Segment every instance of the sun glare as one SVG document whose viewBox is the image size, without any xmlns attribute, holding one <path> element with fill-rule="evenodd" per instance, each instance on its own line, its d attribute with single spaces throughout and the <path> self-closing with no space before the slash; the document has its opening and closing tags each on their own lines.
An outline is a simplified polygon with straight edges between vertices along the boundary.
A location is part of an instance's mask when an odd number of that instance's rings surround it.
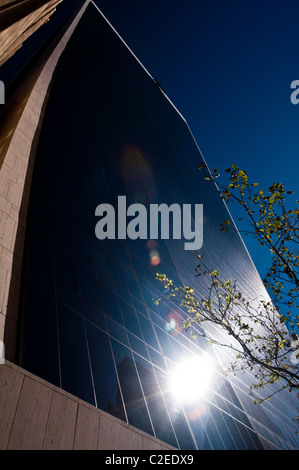
<svg viewBox="0 0 299 470">
<path fill-rule="evenodd" d="M 212 370 L 210 362 L 207 358 L 203 357 L 204 358 L 197 358 L 184 360 L 173 369 L 171 376 L 171 390 L 174 397 L 177 401 L 188 403 L 191 403 L 202 397 L 207 391 L 211 383 L 212 374 Z"/>
</svg>

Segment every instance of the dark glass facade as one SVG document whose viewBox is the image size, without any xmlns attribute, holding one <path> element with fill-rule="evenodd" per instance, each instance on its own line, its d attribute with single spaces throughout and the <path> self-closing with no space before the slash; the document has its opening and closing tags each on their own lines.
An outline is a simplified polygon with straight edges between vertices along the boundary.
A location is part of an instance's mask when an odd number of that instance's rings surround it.
<svg viewBox="0 0 299 470">
<path fill-rule="evenodd" d="M 99 408 L 180 449 L 239 449 L 288 448 L 296 445 L 291 416 L 293 410 L 289 404 L 283 409 L 273 400 L 262 409 L 254 406 L 248 396 L 249 379 L 243 376 L 228 380 L 223 373 L 227 353 L 214 350 L 199 339 L 195 340 L 181 328 L 185 313 L 168 302 L 155 306 L 152 300 L 164 294 L 155 278 L 155 272 L 165 273 L 169 278 L 205 289 L 194 276 L 194 257 L 190 251 L 184 250 L 184 240 L 156 240 L 154 245 L 147 240 L 98 240 L 95 235 L 96 218 L 95 209 L 101 202 L 117 206 L 118 195 L 126 195 L 128 205 L 138 201 L 146 207 L 153 203 L 204 204 L 204 238 L 202 250 L 207 263 L 219 269 L 224 276 L 238 279 L 247 296 L 263 290 L 262 284 L 238 234 L 219 232 L 219 225 L 229 215 L 212 182 L 206 181 L 196 169 L 203 158 L 185 121 L 146 71 L 94 6 L 90 5 L 80 21 L 59 61 L 51 87 L 38 144 L 30 200 L 20 311 L 20 330 L 19 363 L 24 368 Z M 208 352 L 212 360 L 214 377 L 209 394 L 195 403 L 177 403 L 169 386 L 170 371 L 181 358 L 194 358 Z"/>
</svg>

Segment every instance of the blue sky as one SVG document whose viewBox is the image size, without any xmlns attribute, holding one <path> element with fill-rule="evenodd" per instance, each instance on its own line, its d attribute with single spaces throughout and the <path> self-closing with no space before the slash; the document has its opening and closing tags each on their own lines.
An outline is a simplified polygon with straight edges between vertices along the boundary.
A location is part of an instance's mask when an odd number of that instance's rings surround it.
<svg viewBox="0 0 299 470">
<path fill-rule="evenodd" d="M 295 0 L 192 0 L 177 1 L 163 0 L 140 1 L 134 0 L 95 0 L 98 6 L 148 70 L 159 82 L 170 99 L 186 119 L 199 146 L 210 168 L 218 168 L 221 173 L 228 166 L 234 163 L 246 170 L 250 178 L 266 189 L 272 182 L 280 182 L 295 192 L 294 199 L 298 198 L 299 105 L 293 105 L 290 100 L 292 80 L 299 80 L 299 36 L 298 32 L 299 2 Z M 38 33 L 42 38 L 73 8 L 81 4 L 83 0 L 64 0 L 48 24 Z M 244 240 L 262 277 L 270 261 L 266 253 L 247 237 Z M 35 43 L 30 39 L 23 49 L 22 54 Z M 10 66 L 3 69 L 3 73 L 11 73 Z"/>
</svg>

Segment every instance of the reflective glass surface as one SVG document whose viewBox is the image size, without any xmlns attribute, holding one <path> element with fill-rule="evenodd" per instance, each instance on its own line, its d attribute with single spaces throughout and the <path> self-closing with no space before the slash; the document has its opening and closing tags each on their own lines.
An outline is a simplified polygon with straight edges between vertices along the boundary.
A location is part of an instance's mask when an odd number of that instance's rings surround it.
<svg viewBox="0 0 299 470">
<path fill-rule="evenodd" d="M 223 372 L 228 355 L 212 347 L 199 338 L 195 340 L 182 328 L 186 314 L 173 304 L 165 303 L 156 306 L 152 300 L 165 295 L 155 278 L 156 272 L 164 273 L 172 279 L 192 285 L 200 290 L 206 287 L 194 277 L 194 258 L 191 252 L 184 249 L 184 240 L 163 240 L 131 239 L 99 240 L 95 235 L 95 209 L 99 204 L 108 203 L 117 208 L 118 195 L 127 196 L 127 205 L 139 202 L 149 209 L 149 204 L 204 204 L 204 240 L 202 250 L 207 264 L 219 269 L 224 276 L 238 279 L 240 286 L 248 296 L 262 289 L 261 282 L 238 234 L 219 232 L 219 223 L 230 217 L 213 184 L 205 180 L 196 169 L 202 157 L 186 123 L 167 98 L 95 8 L 91 4 L 83 16 L 60 59 L 51 87 L 38 144 L 30 201 L 25 253 L 22 299 L 21 306 L 20 363 L 23 367 L 126 422 L 176 447 L 183 449 L 235 449 L 290 448 L 296 444 L 291 417 L 293 412 L 290 400 L 282 411 L 279 400 L 274 399 L 263 407 L 255 406 L 248 397 L 249 378 L 245 375 L 228 380 Z M 171 373 L 183 359 L 191 362 L 204 356 L 210 358 L 211 380 L 208 393 L 193 401 L 178 400 L 171 386 Z M 205 382 L 200 367 L 192 372 Z"/>
</svg>

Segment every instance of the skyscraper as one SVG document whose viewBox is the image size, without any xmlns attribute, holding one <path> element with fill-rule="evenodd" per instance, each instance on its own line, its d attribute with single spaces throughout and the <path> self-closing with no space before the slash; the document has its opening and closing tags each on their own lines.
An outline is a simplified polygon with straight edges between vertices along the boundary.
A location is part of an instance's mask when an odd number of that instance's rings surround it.
<svg viewBox="0 0 299 470">
<path fill-rule="evenodd" d="M 150 237 L 148 219 L 135 223 L 133 232 L 147 235 L 129 237 L 124 225 L 133 221 L 129 208 L 143 207 L 148 214 L 153 205 L 203 206 L 203 243 L 199 247 L 207 262 L 228 277 L 236 279 L 248 297 L 266 292 L 239 234 L 235 231 L 224 233 L 219 231 L 219 224 L 230 216 L 213 183 L 204 179 L 195 169 L 203 158 L 186 122 L 158 84 L 129 49 L 93 2 L 86 2 L 78 14 L 42 52 L 3 111 L 1 183 L 1 289 L 3 337 L 7 362 L 0 367 L 2 409 L 7 414 L 0 434 L 2 448 L 116 448 L 239 449 L 293 449 L 298 447 L 294 422 L 295 404 L 288 394 L 281 394 L 263 405 L 254 405 L 247 394 L 253 377 L 248 374 L 227 378 L 223 372 L 231 357 L 212 348 L 198 337 L 195 341 L 183 328 L 184 311 L 170 303 L 154 304 L 153 299 L 164 295 L 154 275 L 160 271 L 177 281 L 202 289 L 194 275 L 194 258 L 191 250 L 186 249 L 184 236 Z M 183 360 L 193 365 L 198 387 L 207 380 L 208 390 L 194 400 L 177 400 L 177 386 L 171 387 L 173 372 Z M 112 216 L 101 228 L 108 238 L 98 237 L 97 224 L 110 207 Z M 209 378 L 199 363 L 209 364 Z M 108 442 L 112 424 L 114 441 Z M 174 218 L 173 233 L 179 221 Z"/>
</svg>

